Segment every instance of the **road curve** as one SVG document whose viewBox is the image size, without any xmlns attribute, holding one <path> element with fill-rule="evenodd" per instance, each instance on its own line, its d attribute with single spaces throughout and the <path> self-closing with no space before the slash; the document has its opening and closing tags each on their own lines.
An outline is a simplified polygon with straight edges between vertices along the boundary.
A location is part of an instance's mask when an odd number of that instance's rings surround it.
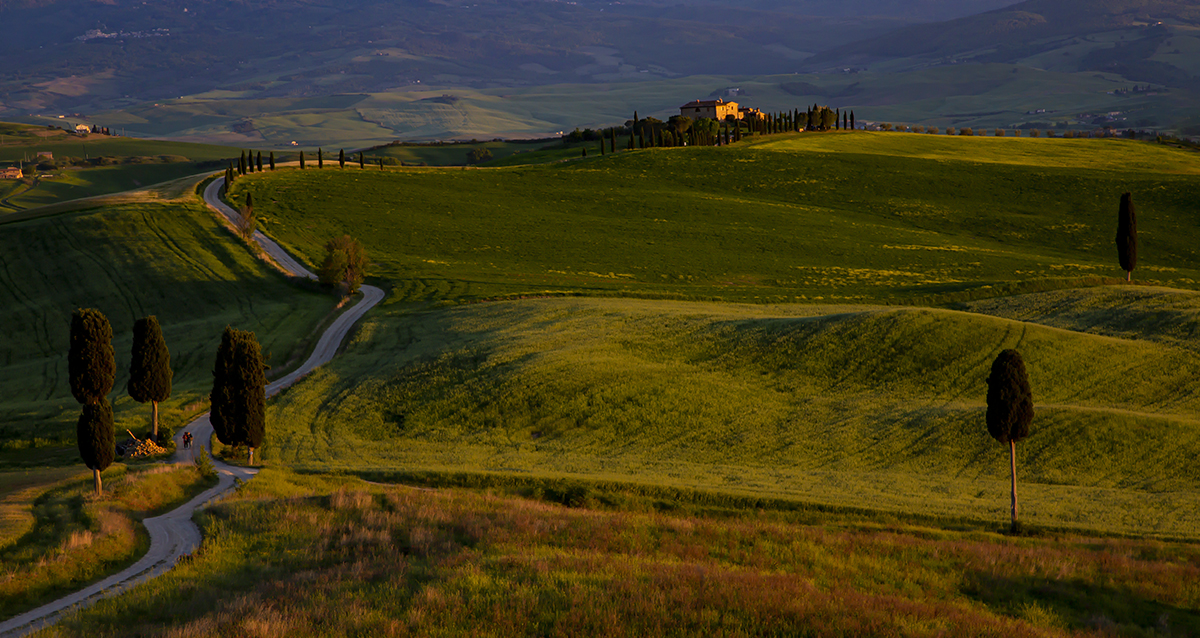
<svg viewBox="0 0 1200 638">
<path fill-rule="evenodd" d="M 275 242 L 263 234 L 259 229 L 254 232 L 254 239 L 263 249 L 270 258 L 284 270 L 293 275 L 316 280 L 317 275 L 308 270 L 298 261 L 292 257 Z M 230 223 L 235 225 L 242 215 L 220 200 L 220 194 L 225 182 L 225 177 L 218 177 L 204 189 L 203 198 L 210 208 L 224 216 Z"/>
<path fill-rule="evenodd" d="M 196 510 L 234 489 L 238 483 L 250 479 L 257 473 L 257 469 L 231 466 L 213 458 L 219 477 L 218 485 L 202 493 L 175 510 L 143 521 L 150 536 L 150 547 L 147 553 L 132 566 L 82 590 L 0 623 L 0 638 L 12 638 L 25 635 L 54 624 L 66 614 L 85 608 L 99 600 L 119 594 L 136 585 L 167 572 L 182 558 L 190 555 L 199 547 L 202 537 L 191 517 Z M 271 397 L 331 359 L 354 324 L 384 297 L 384 292 L 377 287 L 364 285 L 361 289 L 363 296 L 355 305 L 340 315 L 322 335 L 309 358 L 296 370 L 266 386 L 266 396 Z M 209 414 L 205 413 L 181 429 L 174 437 L 177 451 L 172 460 L 176 463 L 193 463 L 200 444 L 211 440 L 213 432 Z M 306 269 L 261 232 L 256 232 L 255 239 L 279 266 L 293 275 L 316 279 L 316 275 Z M 218 200 L 221 178 L 205 188 L 204 199 L 211 208 L 233 221 L 239 214 Z M 192 432 L 197 447 L 184 449 L 182 440 L 184 432 Z"/>
</svg>

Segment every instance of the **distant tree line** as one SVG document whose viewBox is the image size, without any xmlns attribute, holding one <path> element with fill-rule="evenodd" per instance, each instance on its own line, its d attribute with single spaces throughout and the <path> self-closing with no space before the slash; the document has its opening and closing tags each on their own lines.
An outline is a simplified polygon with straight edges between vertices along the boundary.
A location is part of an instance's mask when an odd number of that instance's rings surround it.
<svg viewBox="0 0 1200 638">
<path fill-rule="evenodd" d="M 693 118 L 681 115 L 673 115 L 665 122 L 653 117 L 640 117 L 636 111 L 623 125 L 598 129 L 576 129 L 562 138 L 565 143 L 599 142 L 598 151 L 602 155 L 619 151 L 659 147 L 701 146 L 721 146 L 735 143 L 747 137 L 804 131 L 825 131 L 851 129 L 856 125 L 854 113 L 815 104 L 802 111 L 796 109 L 771 113 L 752 114 L 741 119 L 730 117 L 720 121 L 709 118 Z"/>
</svg>

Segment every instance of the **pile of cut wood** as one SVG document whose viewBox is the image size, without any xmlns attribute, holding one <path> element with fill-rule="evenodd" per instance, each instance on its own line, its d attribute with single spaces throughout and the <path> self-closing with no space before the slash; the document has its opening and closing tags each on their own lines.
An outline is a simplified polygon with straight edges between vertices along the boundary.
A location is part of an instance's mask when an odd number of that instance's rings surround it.
<svg viewBox="0 0 1200 638">
<path fill-rule="evenodd" d="M 152 456 L 166 453 L 169 451 L 158 445 L 149 439 L 140 440 L 128 430 L 130 438 L 117 445 L 117 453 L 128 458 L 132 458 Z"/>
</svg>

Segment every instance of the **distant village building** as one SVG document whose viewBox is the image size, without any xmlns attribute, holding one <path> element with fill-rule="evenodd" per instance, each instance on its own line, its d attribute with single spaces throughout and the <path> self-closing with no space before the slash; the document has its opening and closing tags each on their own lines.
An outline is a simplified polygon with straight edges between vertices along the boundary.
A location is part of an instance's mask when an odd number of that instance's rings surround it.
<svg viewBox="0 0 1200 638">
<path fill-rule="evenodd" d="M 738 114 L 737 119 L 742 120 L 748 118 L 761 120 L 765 119 L 765 114 L 758 109 L 749 107 L 740 107 L 738 110 Z"/>
<path fill-rule="evenodd" d="M 44 159 L 49 160 L 53 160 L 53 153 L 49 151 L 41 151 L 37 153 L 37 157 L 39 160 Z"/>
<path fill-rule="evenodd" d="M 0 169 L 0 179 L 19 179 L 23 178 L 23 172 L 21 168 L 15 167 L 5 167 Z"/>
<path fill-rule="evenodd" d="M 707 118 L 722 121 L 729 117 L 741 119 L 737 102 L 727 102 L 720 98 L 715 100 L 695 100 L 679 107 L 681 115 L 694 119 Z"/>
<path fill-rule="evenodd" d="M 91 132 L 91 128 L 85 124 L 77 124 L 75 128 L 75 132 L 81 134 L 87 134 Z"/>
</svg>

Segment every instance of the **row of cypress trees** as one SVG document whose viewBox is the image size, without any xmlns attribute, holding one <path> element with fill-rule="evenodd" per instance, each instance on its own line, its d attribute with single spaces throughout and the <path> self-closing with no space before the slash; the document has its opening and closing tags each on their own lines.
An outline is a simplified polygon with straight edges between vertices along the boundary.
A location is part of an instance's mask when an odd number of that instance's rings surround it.
<svg viewBox="0 0 1200 638">
<path fill-rule="evenodd" d="M 737 121 L 733 123 L 702 119 L 695 122 L 686 119 L 681 126 L 676 125 L 675 120 L 665 123 L 653 118 L 642 119 L 634 110 L 633 119 L 626 123 L 628 138 L 623 146 L 630 151 L 638 148 L 688 146 L 713 146 L 726 145 L 742 140 L 743 133 L 751 135 L 764 135 L 805 130 L 830 130 L 853 129 L 856 124 L 854 111 L 844 112 L 815 104 L 802 114 L 799 110 L 770 113 Z M 618 152 L 618 126 L 600 131 L 600 154 L 604 156 L 608 152 Z M 584 148 L 583 157 L 588 153 Z"/>
<path fill-rule="evenodd" d="M 77 441 L 81 456 L 87 467 L 93 471 L 96 495 L 102 494 L 101 472 L 111 464 L 115 457 L 115 440 L 113 410 L 107 398 L 114 384 L 116 367 L 112 341 L 112 328 L 106 316 L 96 309 L 78 309 L 72 317 L 68 358 L 69 381 L 74 398 L 83 406 L 77 425 Z M 172 377 L 169 352 L 156 317 L 148 316 L 136 321 L 133 328 L 133 342 L 127 391 L 130 397 L 139 402 L 152 404 L 152 440 L 158 440 L 158 403 L 170 397 Z"/>
<path fill-rule="evenodd" d="M 77 442 L 82 461 L 93 471 L 95 491 L 98 496 L 102 494 L 101 472 L 109 467 L 115 459 L 115 439 L 113 409 L 107 397 L 115 382 L 116 363 L 112 343 L 112 328 L 106 316 L 97 309 L 76 310 L 72 317 L 68 358 L 69 381 L 73 397 L 83 406 L 77 424 Z M 265 435 L 265 365 L 254 333 L 226 327 L 214 364 L 210 419 L 218 440 L 229 446 L 247 446 L 252 464 L 254 449 L 260 447 Z M 148 316 L 135 321 L 127 392 L 135 401 L 152 404 L 152 439 L 158 441 L 158 403 L 170 397 L 173 377 L 169 352 L 156 316 Z"/>
<path fill-rule="evenodd" d="M 255 172 L 263 172 L 264 170 L 263 157 L 260 150 L 257 154 L 257 159 L 254 151 L 247 152 L 243 151 L 239 159 L 236 167 L 236 171 L 239 176 Z M 270 170 L 275 171 L 275 159 L 273 151 L 270 151 L 268 159 L 268 165 Z M 230 169 L 233 169 L 232 163 Z"/>
</svg>

